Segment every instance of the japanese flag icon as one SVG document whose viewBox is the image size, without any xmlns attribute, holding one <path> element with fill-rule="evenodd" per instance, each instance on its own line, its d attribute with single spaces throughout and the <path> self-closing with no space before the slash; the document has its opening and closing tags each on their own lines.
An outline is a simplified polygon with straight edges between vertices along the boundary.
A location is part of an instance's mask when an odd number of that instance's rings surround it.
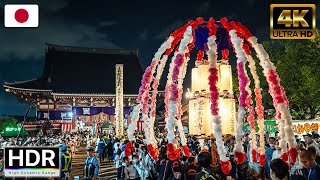
<svg viewBox="0 0 320 180">
<path fill-rule="evenodd" d="M 38 27 L 39 25 L 39 6 L 34 4 L 6 4 L 4 10 L 4 21 L 5 27 Z"/>
</svg>

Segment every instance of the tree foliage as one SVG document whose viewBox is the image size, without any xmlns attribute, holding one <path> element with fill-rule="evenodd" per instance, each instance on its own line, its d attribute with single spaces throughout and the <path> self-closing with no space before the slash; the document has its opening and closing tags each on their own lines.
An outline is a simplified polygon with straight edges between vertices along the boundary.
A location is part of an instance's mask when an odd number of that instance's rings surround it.
<svg viewBox="0 0 320 180">
<path fill-rule="evenodd" d="M 262 43 L 266 51 L 268 52 L 270 59 L 274 64 L 281 80 L 280 83 L 285 88 L 287 97 L 289 101 L 289 105 L 291 113 L 294 119 L 314 119 L 320 112 L 320 38 L 319 29 L 317 36 L 314 40 L 278 40 L 266 41 Z M 265 115 L 265 119 L 270 119 L 274 117 L 275 113 L 272 99 L 268 91 L 269 87 L 265 77 L 264 78 L 263 70 L 255 53 L 253 51 L 252 55 L 256 61 L 257 71 L 260 78 L 263 98 L 263 104 L 266 111 Z M 247 71 L 251 80 L 251 84 L 250 86 L 253 91 L 254 87 L 254 82 L 247 66 Z M 238 90 L 238 83 L 234 82 L 234 89 Z M 237 76 L 235 72 L 233 75 L 235 81 Z M 236 92 L 236 96 L 238 96 L 238 92 Z M 252 94 L 253 98 L 254 100 L 254 94 Z"/>
</svg>

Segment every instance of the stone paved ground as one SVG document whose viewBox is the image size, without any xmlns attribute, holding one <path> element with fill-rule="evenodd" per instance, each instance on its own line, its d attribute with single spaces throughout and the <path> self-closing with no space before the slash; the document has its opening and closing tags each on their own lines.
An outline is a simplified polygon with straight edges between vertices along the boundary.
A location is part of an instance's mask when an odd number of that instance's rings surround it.
<svg viewBox="0 0 320 180">
<path fill-rule="evenodd" d="M 72 163 L 71 180 L 73 180 L 74 175 L 75 176 L 79 176 L 80 178 L 80 180 L 83 180 L 83 173 L 84 163 L 87 156 L 85 149 L 85 147 L 79 147 L 77 154 L 73 157 Z M 102 162 L 100 165 L 100 172 L 99 179 L 102 180 L 115 180 L 116 178 L 116 170 L 115 166 L 113 162 Z"/>
</svg>

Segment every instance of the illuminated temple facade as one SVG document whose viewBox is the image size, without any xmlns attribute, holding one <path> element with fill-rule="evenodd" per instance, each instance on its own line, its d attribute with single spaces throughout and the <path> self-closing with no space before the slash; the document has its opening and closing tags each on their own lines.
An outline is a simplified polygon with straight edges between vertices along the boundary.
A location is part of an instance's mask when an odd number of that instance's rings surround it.
<svg viewBox="0 0 320 180">
<path fill-rule="evenodd" d="M 5 81 L 3 85 L 7 92 L 17 97 L 20 102 L 35 106 L 37 114 L 37 121 L 30 123 L 26 123 L 24 126 L 26 130 L 33 131 L 41 130 L 43 122 L 49 120 L 53 126 L 53 131 L 57 132 L 64 131 L 74 131 L 80 127 L 89 128 L 97 124 L 96 128 L 105 124 L 115 125 L 116 87 L 116 65 L 123 65 L 123 102 L 124 128 L 130 123 L 130 118 L 129 114 L 136 101 L 137 96 L 141 82 L 143 71 L 138 58 L 138 50 L 122 49 L 110 49 L 88 48 L 63 46 L 50 44 L 46 44 L 45 61 L 42 75 L 35 79 L 11 83 Z M 141 130 L 143 121 L 138 120 L 138 130 Z M 161 102 L 163 93 L 159 93 L 158 101 Z"/>
</svg>

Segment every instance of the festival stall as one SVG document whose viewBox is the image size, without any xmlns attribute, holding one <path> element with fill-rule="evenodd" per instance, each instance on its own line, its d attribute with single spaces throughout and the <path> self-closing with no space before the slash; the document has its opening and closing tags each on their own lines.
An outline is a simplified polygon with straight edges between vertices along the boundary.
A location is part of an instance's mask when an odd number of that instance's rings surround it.
<svg viewBox="0 0 320 180">
<path fill-rule="evenodd" d="M 294 132 L 294 134 L 299 136 L 300 137 L 306 134 L 315 133 L 320 133 L 319 127 L 320 125 L 320 119 L 313 119 L 311 120 L 294 120 L 292 121 Z M 276 120 L 268 120 L 264 121 L 264 123 L 265 128 L 264 131 L 271 134 L 276 134 L 274 133 L 278 132 L 278 128 L 276 122 Z M 246 124 L 243 128 L 244 131 L 250 131 L 250 125 L 248 124 Z M 257 123 L 255 123 L 255 127 L 256 131 L 259 131 L 259 128 Z"/>
</svg>

